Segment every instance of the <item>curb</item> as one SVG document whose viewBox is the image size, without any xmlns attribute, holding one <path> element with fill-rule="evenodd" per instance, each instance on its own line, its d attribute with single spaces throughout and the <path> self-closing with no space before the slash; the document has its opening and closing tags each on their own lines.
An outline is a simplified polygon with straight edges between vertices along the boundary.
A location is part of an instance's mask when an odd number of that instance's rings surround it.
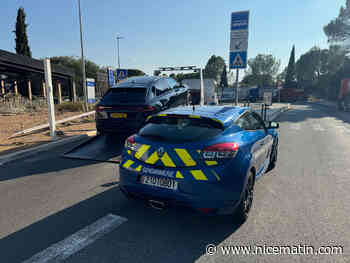
<svg viewBox="0 0 350 263">
<path fill-rule="evenodd" d="M 270 122 L 271 121 L 272 121 L 278 117 L 279 117 L 280 114 L 290 109 L 290 105 L 283 107 L 279 109 L 279 110 L 272 114 L 272 116 L 268 118 Z"/>
<path fill-rule="evenodd" d="M 44 144 L 27 149 L 14 152 L 6 155 L 0 156 L 0 166 L 12 161 L 24 158 L 29 157 L 37 153 L 46 151 L 52 148 L 83 139 L 92 136 L 96 135 L 96 131 L 92 131 L 85 134 L 73 136 L 71 137 L 62 139 Z"/>
</svg>

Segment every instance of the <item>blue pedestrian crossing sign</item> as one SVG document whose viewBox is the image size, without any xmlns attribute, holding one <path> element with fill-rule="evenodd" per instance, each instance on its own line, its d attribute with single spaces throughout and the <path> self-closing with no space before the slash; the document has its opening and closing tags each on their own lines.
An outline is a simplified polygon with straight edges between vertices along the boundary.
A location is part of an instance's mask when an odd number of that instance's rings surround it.
<svg viewBox="0 0 350 263">
<path fill-rule="evenodd" d="M 229 67 L 231 69 L 242 69 L 246 68 L 247 64 L 247 52 L 245 51 L 241 51 L 243 52 L 230 52 L 230 56 Z"/>
<path fill-rule="evenodd" d="M 118 69 L 116 70 L 117 80 L 119 81 L 127 78 L 128 76 L 128 70 L 126 69 Z"/>
<path fill-rule="evenodd" d="M 249 21 L 250 11 L 241 11 L 239 12 L 233 12 L 231 15 L 231 22 L 230 43 L 229 69 L 243 69 L 247 67 L 247 57 L 248 45 L 249 25 Z"/>
</svg>

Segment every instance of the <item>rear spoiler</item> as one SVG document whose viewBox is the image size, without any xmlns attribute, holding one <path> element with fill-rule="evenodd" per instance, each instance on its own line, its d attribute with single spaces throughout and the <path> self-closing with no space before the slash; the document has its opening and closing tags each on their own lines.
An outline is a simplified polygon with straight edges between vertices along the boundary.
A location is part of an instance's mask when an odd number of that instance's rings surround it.
<svg viewBox="0 0 350 263">
<path fill-rule="evenodd" d="M 219 126 L 219 128 L 224 129 L 225 127 L 223 122 L 218 119 L 214 118 L 206 117 L 198 115 L 179 114 L 155 114 L 157 115 L 152 115 L 147 117 L 146 122 L 147 124 L 151 119 L 158 118 L 166 117 L 175 118 L 184 118 L 195 119 L 199 119 L 210 122 L 214 122 L 215 124 Z"/>
</svg>

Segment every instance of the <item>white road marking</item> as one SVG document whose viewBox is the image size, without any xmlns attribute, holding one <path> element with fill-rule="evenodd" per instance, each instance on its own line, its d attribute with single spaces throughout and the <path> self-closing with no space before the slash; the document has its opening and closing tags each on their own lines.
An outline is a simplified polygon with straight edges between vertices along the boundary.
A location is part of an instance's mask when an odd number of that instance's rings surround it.
<svg viewBox="0 0 350 263">
<path fill-rule="evenodd" d="M 96 240 L 100 238 L 104 235 L 110 232 L 123 223 L 128 219 L 111 214 L 108 215 L 100 219 L 88 226 L 82 229 L 63 240 L 49 247 L 43 251 L 35 255 L 29 259 L 24 261 L 23 263 L 35 263 L 60 262 L 82 249 L 91 244 Z"/>
</svg>

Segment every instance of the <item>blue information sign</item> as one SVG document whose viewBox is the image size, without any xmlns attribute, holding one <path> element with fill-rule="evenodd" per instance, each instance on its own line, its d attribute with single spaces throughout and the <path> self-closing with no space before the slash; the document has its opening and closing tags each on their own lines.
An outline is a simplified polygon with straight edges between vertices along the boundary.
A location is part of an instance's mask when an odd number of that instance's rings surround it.
<svg viewBox="0 0 350 263">
<path fill-rule="evenodd" d="M 232 13 L 231 18 L 230 30 L 231 29 L 230 47 L 229 68 L 232 69 L 243 69 L 247 67 L 247 57 L 248 43 L 249 21 L 249 11 L 244 11 L 240 12 L 236 12 Z"/>
<path fill-rule="evenodd" d="M 128 77 L 128 70 L 126 69 L 118 69 L 116 70 L 117 80 L 119 81 L 124 79 Z"/>
<path fill-rule="evenodd" d="M 112 69 L 108 68 L 107 70 L 108 80 L 109 85 L 111 86 L 115 85 L 114 71 Z"/>
</svg>

